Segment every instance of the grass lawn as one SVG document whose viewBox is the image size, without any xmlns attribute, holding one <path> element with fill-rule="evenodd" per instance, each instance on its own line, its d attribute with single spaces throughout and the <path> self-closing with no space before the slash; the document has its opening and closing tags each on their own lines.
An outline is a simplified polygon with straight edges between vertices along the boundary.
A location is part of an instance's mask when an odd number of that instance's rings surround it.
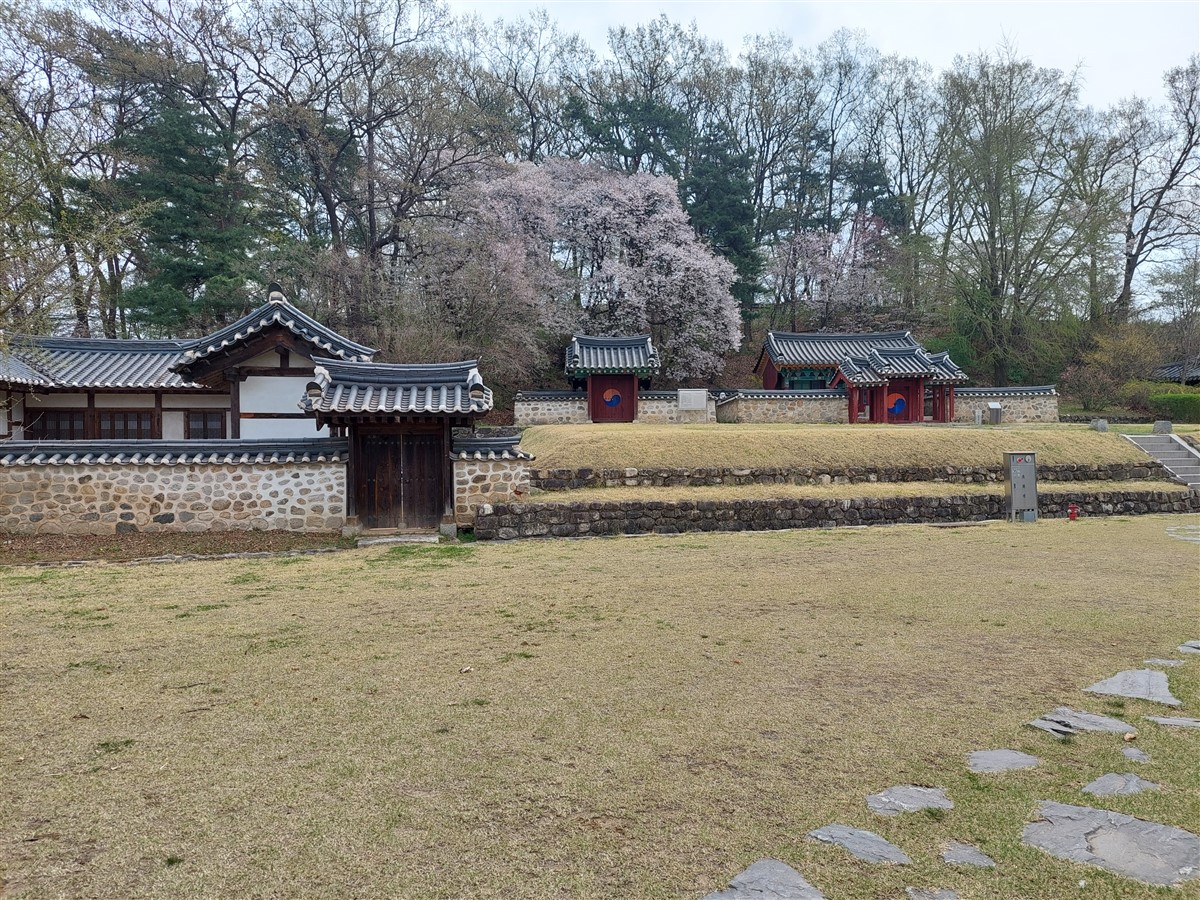
<svg viewBox="0 0 1200 900">
<path fill-rule="evenodd" d="M 984 427 L 962 426 L 781 425 L 670 425 L 607 424 L 534 426 L 524 430 L 520 446 L 537 456 L 533 465 L 539 469 L 697 467 L 836 467 L 969 466 L 1001 465 L 1004 451 L 1036 451 L 1041 464 L 1092 464 L 1146 460 L 1145 454 L 1116 433 L 1098 433 L 1084 426 L 1040 425 Z"/>
<path fill-rule="evenodd" d="M 953 888 L 972 899 L 1082 896 L 1125 897 L 1183 896 L 1052 859 L 1019 843 L 1020 830 L 1040 799 L 1085 802 L 1077 788 L 1102 773 L 1129 771 L 1119 735 L 1087 735 L 1062 743 L 1021 724 L 1061 703 L 1122 716 L 1139 727 L 1138 745 L 1153 758 L 1137 771 L 1163 791 L 1092 802 L 1200 832 L 1200 733 L 1171 731 L 1141 720 L 1149 704 L 1086 697 L 1080 688 L 1198 636 L 1197 547 L 1166 533 L 1199 520 L 1176 515 L 950 529 L 909 527 L 379 548 L 305 557 L 0 572 L 0 886 L 9 896 L 196 897 L 337 896 L 543 898 L 699 898 L 763 855 L 785 859 L 832 898 L 902 898 L 905 885 Z M 834 820 L 871 829 L 898 843 L 915 861 L 905 868 L 870 867 L 803 835 Z M 864 795 L 905 781 L 944 786 L 957 806 L 947 813 L 884 819 L 867 812 Z M 1006 746 L 1044 757 L 1037 770 L 971 777 L 964 768 L 969 750 Z M 952 871 L 936 855 L 948 840 L 973 841 L 1000 863 L 994 871 Z M 1186 715 L 1200 715 L 1200 656 L 1168 675 Z"/>
</svg>

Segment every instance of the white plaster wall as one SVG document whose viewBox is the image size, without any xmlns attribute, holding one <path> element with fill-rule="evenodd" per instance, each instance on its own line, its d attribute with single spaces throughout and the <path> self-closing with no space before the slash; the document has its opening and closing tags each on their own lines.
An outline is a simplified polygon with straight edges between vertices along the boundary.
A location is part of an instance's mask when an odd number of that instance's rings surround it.
<svg viewBox="0 0 1200 900">
<path fill-rule="evenodd" d="M 241 437 L 245 439 L 308 438 L 328 436 L 328 428 L 324 427 L 319 430 L 315 427 L 315 418 L 306 418 L 300 419 L 268 419 L 244 418 L 240 420 Z"/>
<path fill-rule="evenodd" d="M 239 398 L 239 407 L 242 412 L 272 412 L 293 414 L 299 412 L 298 403 L 304 395 L 306 386 L 313 380 L 305 376 L 250 376 L 241 384 Z"/>
<path fill-rule="evenodd" d="M 135 394 L 115 393 L 110 394 L 97 392 L 95 396 L 95 408 L 118 409 L 146 409 L 155 407 L 155 398 L 153 393 L 139 393 Z"/>
<path fill-rule="evenodd" d="M 163 409 L 229 409 L 231 402 L 228 394 L 163 394 Z"/>
<path fill-rule="evenodd" d="M 185 413 L 181 411 L 170 411 L 164 410 L 162 414 L 162 439 L 167 440 L 185 440 Z"/>
<path fill-rule="evenodd" d="M 32 411 L 42 408 L 87 408 L 87 393 L 55 393 L 40 395 L 29 395 L 27 399 L 27 406 Z"/>
</svg>

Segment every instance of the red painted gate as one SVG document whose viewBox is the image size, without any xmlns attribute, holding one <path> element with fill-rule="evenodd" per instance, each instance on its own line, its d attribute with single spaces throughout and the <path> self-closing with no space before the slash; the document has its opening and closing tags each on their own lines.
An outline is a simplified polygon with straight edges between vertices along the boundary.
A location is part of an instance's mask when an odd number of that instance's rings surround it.
<svg viewBox="0 0 1200 900">
<path fill-rule="evenodd" d="M 633 422 L 637 412 L 637 376 L 631 375 L 591 375 L 588 380 L 588 393 L 589 415 L 593 422 Z"/>
</svg>

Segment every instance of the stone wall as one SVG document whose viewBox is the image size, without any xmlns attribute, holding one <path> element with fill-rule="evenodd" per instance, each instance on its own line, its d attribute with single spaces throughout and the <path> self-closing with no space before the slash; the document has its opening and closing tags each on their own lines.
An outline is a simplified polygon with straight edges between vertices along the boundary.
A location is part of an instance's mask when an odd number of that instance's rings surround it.
<svg viewBox="0 0 1200 900">
<path fill-rule="evenodd" d="M 647 424 L 702 424 L 716 421 L 716 402 L 710 395 L 706 401 L 706 408 L 702 410 L 681 410 L 679 405 L 677 392 L 657 392 L 639 394 L 636 422 Z"/>
<path fill-rule="evenodd" d="M 989 420 L 988 403 L 999 402 L 1002 408 L 1002 424 L 1055 423 L 1059 421 L 1057 393 L 1048 388 L 1038 392 L 1007 392 L 1002 389 L 991 390 L 958 388 L 955 392 L 953 422 L 974 424 L 976 410 L 982 411 L 982 421 L 986 424 Z"/>
<path fill-rule="evenodd" d="M 480 507 L 475 522 L 475 537 L 481 540 L 507 540 L 525 537 L 581 537 L 599 535 L 761 530 L 884 524 L 912 524 L 992 520 L 1006 517 L 1003 494 L 934 497 L 846 499 L 810 498 L 804 499 L 640 502 L 514 503 Z M 1039 515 L 1049 518 L 1067 517 L 1067 504 L 1077 502 L 1082 516 L 1200 512 L 1200 494 L 1191 491 L 1133 490 L 1093 494 L 1069 492 L 1042 493 L 1039 498 Z"/>
<path fill-rule="evenodd" d="M 183 532 L 252 530 L 335 531 L 345 525 L 346 467 L 342 461 L 285 464 L 120 464 L 38 465 L 5 467 L 0 474 L 0 529 L 23 534 L 109 534 L 127 532 Z"/>
<path fill-rule="evenodd" d="M 514 426 L 521 427 L 549 424 L 590 424 L 586 394 L 575 392 L 547 392 L 522 392 L 517 394 L 514 400 Z"/>
<path fill-rule="evenodd" d="M 746 394 L 738 394 L 719 403 L 716 409 L 716 420 L 723 423 L 761 423 L 828 424 L 844 423 L 848 421 L 848 397 L 844 394 L 817 396 L 791 395 L 792 392 L 778 392 L 778 396 L 762 396 L 768 392 L 751 392 Z"/>
<path fill-rule="evenodd" d="M 1003 466 L 982 467 L 956 466 L 892 468 L 845 467 L 841 468 L 708 468 L 686 469 L 671 468 L 579 469 L 533 469 L 530 474 L 531 488 L 544 491 L 623 486 L 706 486 L 726 484 L 808 484 L 899 482 L 980 483 L 1004 481 Z M 1089 481 L 1171 480 L 1171 476 L 1160 462 L 1148 458 L 1137 463 L 1038 465 L 1038 480 L 1053 482 Z"/>
<path fill-rule="evenodd" d="M 455 486 L 454 496 L 456 525 L 469 527 L 474 524 L 477 510 L 480 506 L 524 500 L 529 493 L 530 485 L 529 474 L 523 459 L 474 459 L 456 459 L 454 466 Z"/>
</svg>

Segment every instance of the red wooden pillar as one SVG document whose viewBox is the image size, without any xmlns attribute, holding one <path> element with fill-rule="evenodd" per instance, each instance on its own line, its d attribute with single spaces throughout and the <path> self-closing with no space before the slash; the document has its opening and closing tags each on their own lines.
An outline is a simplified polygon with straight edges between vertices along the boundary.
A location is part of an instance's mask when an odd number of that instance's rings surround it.
<svg viewBox="0 0 1200 900">
<path fill-rule="evenodd" d="M 851 386 L 849 389 L 849 411 L 848 420 L 851 425 L 857 422 L 858 416 L 859 391 L 857 387 Z"/>
<path fill-rule="evenodd" d="M 924 399 L 924 394 L 925 382 L 923 378 L 917 378 L 916 383 L 915 394 L 913 408 L 909 421 L 917 423 L 923 423 L 925 406 Z"/>
<path fill-rule="evenodd" d="M 954 421 L 955 413 L 954 409 L 955 393 L 955 389 L 953 385 L 949 385 L 947 388 L 948 400 L 948 412 L 947 421 L 950 422 Z"/>
</svg>

